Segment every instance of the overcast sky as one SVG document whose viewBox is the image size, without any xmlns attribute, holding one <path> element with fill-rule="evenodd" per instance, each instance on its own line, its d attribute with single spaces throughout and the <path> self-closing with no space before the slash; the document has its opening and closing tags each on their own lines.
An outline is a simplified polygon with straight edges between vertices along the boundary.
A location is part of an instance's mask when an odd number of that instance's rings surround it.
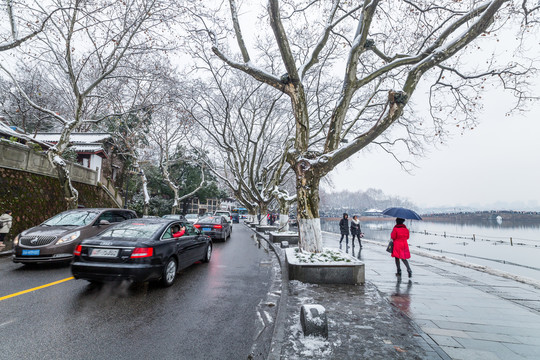
<svg viewBox="0 0 540 360">
<path fill-rule="evenodd" d="M 540 210 L 540 105 L 536 104 L 531 110 L 523 115 L 516 114 L 509 117 L 504 116 L 509 105 L 501 95 L 486 97 L 485 110 L 479 117 L 481 121 L 479 126 L 463 135 L 458 134 L 438 149 L 432 148 L 425 158 L 413 160 L 418 167 L 411 175 L 404 171 L 394 159 L 380 151 L 357 155 L 348 163 L 338 166 L 331 175 L 336 190 L 365 190 L 369 188 L 381 189 L 385 194 L 398 196 L 409 199 L 420 208 L 437 207 L 469 207 L 485 209 Z"/>
</svg>

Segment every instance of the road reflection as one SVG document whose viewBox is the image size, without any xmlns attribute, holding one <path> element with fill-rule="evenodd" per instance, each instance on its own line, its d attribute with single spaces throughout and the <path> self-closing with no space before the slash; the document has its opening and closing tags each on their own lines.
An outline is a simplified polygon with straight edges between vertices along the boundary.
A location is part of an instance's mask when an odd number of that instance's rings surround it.
<svg viewBox="0 0 540 360">
<path fill-rule="evenodd" d="M 390 297 L 390 302 L 399 309 L 410 317 L 410 291 L 412 287 L 412 280 L 408 280 L 406 283 L 402 282 L 401 278 L 397 278 L 396 283 L 395 290 Z"/>
</svg>

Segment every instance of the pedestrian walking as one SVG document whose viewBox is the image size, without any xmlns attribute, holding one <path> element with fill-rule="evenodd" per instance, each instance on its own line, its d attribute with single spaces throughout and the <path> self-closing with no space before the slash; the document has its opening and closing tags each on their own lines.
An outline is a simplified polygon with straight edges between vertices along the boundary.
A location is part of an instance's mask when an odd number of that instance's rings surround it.
<svg viewBox="0 0 540 360">
<path fill-rule="evenodd" d="M 343 218 L 341 219 L 339 224 L 340 228 L 341 235 L 340 242 L 340 246 L 341 246 L 343 238 L 345 237 L 346 239 L 346 245 L 348 246 L 349 226 L 348 218 L 348 214 L 347 213 L 343 213 Z"/>
<path fill-rule="evenodd" d="M 10 230 L 12 226 L 12 215 L 11 217 L 12 211 L 8 209 L 5 213 L 0 216 L 0 250 L 5 247 L 4 240 L 6 235 Z"/>
<path fill-rule="evenodd" d="M 397 270 L 396 276 L 401 277 L 400 259 L 406 266 L 409 278 L 412 277 L 412 272 L 409 264 L 407 259 L 411 258 L 408 243 L 409 235 L 409 231 L 405 225 L 404 226 L 405 219 L 401 218 L 396 218 L 396 224 L 393 229 L 391 234 L 391 238 L 393 241 L 393 248 L 391 256 L 395 258 L 395 262 Z"/>
<path fill-rule="evenodd" d="M 352 220 L 351 221 L 350 229 L 352 237 L 352 245 L 354 248 L 354 243 L 355 235 L 358 240 L 359 246 L 361 248 L 363 247 L 362 246 L 360 238 L 361 234 L 360 222 L 357 215 L 354 215 Z"/>
</svg>

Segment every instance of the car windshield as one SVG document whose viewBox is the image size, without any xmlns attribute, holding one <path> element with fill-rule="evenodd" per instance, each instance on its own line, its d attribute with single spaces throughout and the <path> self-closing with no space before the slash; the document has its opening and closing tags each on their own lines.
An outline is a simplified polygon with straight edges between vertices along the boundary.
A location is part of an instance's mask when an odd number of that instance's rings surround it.
<svg viewBox="0 0 540 360">
<path fill-rule="evenodd" d="M 197 219 L 197 215 L 195 214 L 188 214 L 184 216 L 186 217 L 184 218 L 189 219 Z"/>
<path fill-rule="evenodd" d="M 94 219 L 98 216 L 99 212 L 91 211 L 70 211 L 61 213 L 45 221 L 42 225 L 51 226 L 82 226 L 90 224 Z"/>
<path fill-rule="evenodd" d="M 198 223 L 221 223 L 221 216 L 217 216 L 213 217 L 206 217 L 199 220 Z"/>
<path fill-rule="evenodd" d="M 100 237 L 123 238 L 127 240 L 131 238 L 150 238 L 164 225 L 159 223 L 155 224 L 147 224 L 140 222 L 125 221 L 125 222 L 110 228 L 100 234 Z"/>
<path fill-rule="evenodd" d="M 168 215 L 164 215 L 163 218 L 170 219 L 182 219 L 182 215 L 174 214 L 170 214 Z"/>
<path fill-rule="evenodd" d="M 214 214 L 218 215 L 222 215 L 229 216 L 229 212 L 217 212 Z"/>
</svg>

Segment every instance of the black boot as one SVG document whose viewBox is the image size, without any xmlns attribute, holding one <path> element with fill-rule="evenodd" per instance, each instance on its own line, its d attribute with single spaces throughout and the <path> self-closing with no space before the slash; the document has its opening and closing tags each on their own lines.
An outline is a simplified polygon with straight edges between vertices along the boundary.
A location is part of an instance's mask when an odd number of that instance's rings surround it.
<svg viewBox="0 0 540 360">
<path fill-rule="evenodd" d="M 411 278 L 412 276 L 412 271 L 410 270 L 408 270 L 408 277 Z"/>
<path fill-rule="evenodd" d="M 401 277 L 401 270 L 398 270 L 396 274 L 397 277 Z"/>
</svg>

